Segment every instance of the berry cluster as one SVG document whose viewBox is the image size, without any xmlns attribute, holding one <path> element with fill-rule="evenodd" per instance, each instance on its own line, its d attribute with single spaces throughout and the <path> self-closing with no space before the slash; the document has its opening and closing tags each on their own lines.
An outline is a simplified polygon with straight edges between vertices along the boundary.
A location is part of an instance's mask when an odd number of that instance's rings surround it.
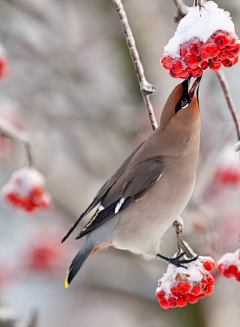
<svg viewBox="0 0 240 327">
<path fill-rule="evenodd" d="M 164 309 L 187 306 L 187 301 L 192 304 L 212 293 L 213 289 L 214 280 L 212 276 L 209 272 L 214 266 L 214 260 L 210 257 L 200 257 L 195 261 L 191 262 L 187 264 L 187 269 L 182 267 L 177 267 L 171 264 L 170 263 L 166 272 L 163 276 L 158 282 L 158 286 L 155 295 L 159 302 L 160 306 Z"/>
<path fill-rule="evenodd" d="M 12 174 L 11 180 L 3 187 L 2 191 L 2 195 L 5 200 L 11 204 L 16 207 L 23 208 L 25 211 L 30 213 L 37 209 L 43 209 L 48 208 L 51 204 L 51 198 L 49 194 L 44 190 L 44 186 L 45 182 L 44 178 L 38 171 L 33 168 L 22 168 Z"/>
<path fill-rule="evenodd" d="M 227 253 L 222 256 L 218 263 L 218 268 L 221 274 L 228 278 L 235 277 L 238 282 L 240 282 L 240 248 L 233 253 Z"/>
<path fill-rule="evenodd" d="M 227 32 L 223 30 L 218 30 L 210 36 L 206 42 L 201 41 L 198 37 L 194 37 L 180 45 L 179 54 L 174 54 L 167 52 L 163 53 L 160 61 L 164 68 L 169 71 L 170 75 L 175 78 L 187 78 L 191 75 L 192 77 L 196 78 L 202 75 L 204 70 L 208 68 L 212 70 L 219 70 L 221 66 L 230 67 L 237 63 L 240 50 L 240 44 L 238 39 Z"/>
<path fill-rule="evenodd" d="M 33 242 L 29 248 L 29 250 L 27 254 L 27 259 L 26 257 L 28 267 L 32 270 L 37 271 L 47 271 L 56 270 L 61 264 L 63 257 L 62 253 L 58 245 L 59 241 L 58 239 L 46 239 L 45 237 L 45 239 L 38 242 L 38 241 Z"/>
<path fill-rule="evenodd" d="M 227 168 L 226 166 L 226 168 L 218 169 L 215 174 L 215 179 L 216 181 L 221 183 L 222 184 L 236 185 L 236 184 L 240 183 L 240 170 L 239 168 L 231 167 Z"/>
</svg>

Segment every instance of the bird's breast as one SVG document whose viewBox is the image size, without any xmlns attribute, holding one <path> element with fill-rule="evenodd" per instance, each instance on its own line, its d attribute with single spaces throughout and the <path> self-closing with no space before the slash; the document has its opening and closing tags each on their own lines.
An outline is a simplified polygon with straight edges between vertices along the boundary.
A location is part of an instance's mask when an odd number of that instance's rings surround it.
<svg viewBox="0 0 240 327">
<path fill-rule="evenodd" d="M 145 195 L 119 214 L 119 221 L 115 231 L 115 240 L 113 245 L 118 248 L 126 249 L 138 254 L 142 254 L 146 256 L 156 255 L 159 250 L 160 240 L 162 236 L 178 216 L 182 213 L 190 198 L 194 187 L 196 171 L 196 166 L 189 162 L 189 158 L 169 158 L 164 164 L 164 168 L 162 176 L 159 180 Z"/>
</svg>

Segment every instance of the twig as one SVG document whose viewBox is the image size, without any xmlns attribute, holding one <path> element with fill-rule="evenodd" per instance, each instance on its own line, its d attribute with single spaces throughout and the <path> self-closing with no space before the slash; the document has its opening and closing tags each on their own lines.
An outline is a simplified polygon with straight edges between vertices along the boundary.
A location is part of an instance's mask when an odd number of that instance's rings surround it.
<svg viewBox="0 0 240 327">
<path fill-rule="evenodd" d="M 139 56 L 136 46 L 134 38 L 128 21 L 126 13 L 121 0 L 112 0 L 118 14 L 123 31 L 126 41 L 133 63 L 136 72 L 144 102 L 148 112 L 149 118 L 154 131 L 158 126 L 153 109 L 149 96 L 157 92 L 157 88 L 149 83 L 146 79 L 144 74 L 144 70 L 141 62 Z"/>
<path fill-rule="evenodd" d="M 187 7 L 182 0 L 174 0 L 176 7 L 177 5 L 178 11 L 174 16 L 174 18 L 175 22 L 179 22 L 187 13 Z"/>
<path fill-rule="evenodd" d="M 229 90 L 228 85 L 224 72 L 221 70 L 217 71 L 216 72 L 217 75 L 223 90 L 228 106 L 234 122 L 236 129 L 237 136 L 238 140 L 239 143 L 240 139 L 240 126 L 239 121 L 234 103 Z M 236 150 L 237 152 L 237 149 Z"/>
<path fill-rule="evenodd" d="M 5 120 L 1 118 L 0 119 L 0 135 L 3 137 L 7 138 L 12 139 L 17 142 L 23 145 L 25 148 L 27 155 L 28 165 L 31 166 L 32 166 L 33 162 L 33 159 L 31 147 L 31 143 L 30 138 L 28 133 L 17 128 L 12 125 Z"/>
</svg>

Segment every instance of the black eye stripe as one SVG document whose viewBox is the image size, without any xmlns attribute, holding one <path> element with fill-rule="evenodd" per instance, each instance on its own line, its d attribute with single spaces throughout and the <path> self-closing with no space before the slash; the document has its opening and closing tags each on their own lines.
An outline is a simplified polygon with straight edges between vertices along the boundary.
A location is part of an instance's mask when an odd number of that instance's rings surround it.
<svg viewBox="0 0 240 327">
<path fill-rule="evenodd" d="M 181 97 L 176 106 L 175 111 L 176 113 L 184 107 L 189 103 L 190 103 L 190 98 L 188 93 L 189 92 L 184 90 Z"/>
</svg>

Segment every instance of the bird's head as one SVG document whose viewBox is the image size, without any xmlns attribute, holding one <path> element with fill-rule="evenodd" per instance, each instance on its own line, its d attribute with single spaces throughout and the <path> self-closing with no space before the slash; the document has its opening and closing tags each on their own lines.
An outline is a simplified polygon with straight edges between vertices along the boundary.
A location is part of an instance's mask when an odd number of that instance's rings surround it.
<svg viewBox="0 0 240 327">
<path fill-rule="evenodd" d="M 176 86 L 170 95 L 165 105 L 161 116 L 160 127 L 160 131 L 162 132 L 168 127 L 179 129 L 176 127 L 189 129 L 193 126 L 195 122 L 199 122 L 200 118 L 199 109 L 199 85 L 201 80 L 201 76 L 195 80 L 191 88 L 190 85 L 190 80 L 188 79 L 184 80 L 183 82 Z"/>
</svg>

